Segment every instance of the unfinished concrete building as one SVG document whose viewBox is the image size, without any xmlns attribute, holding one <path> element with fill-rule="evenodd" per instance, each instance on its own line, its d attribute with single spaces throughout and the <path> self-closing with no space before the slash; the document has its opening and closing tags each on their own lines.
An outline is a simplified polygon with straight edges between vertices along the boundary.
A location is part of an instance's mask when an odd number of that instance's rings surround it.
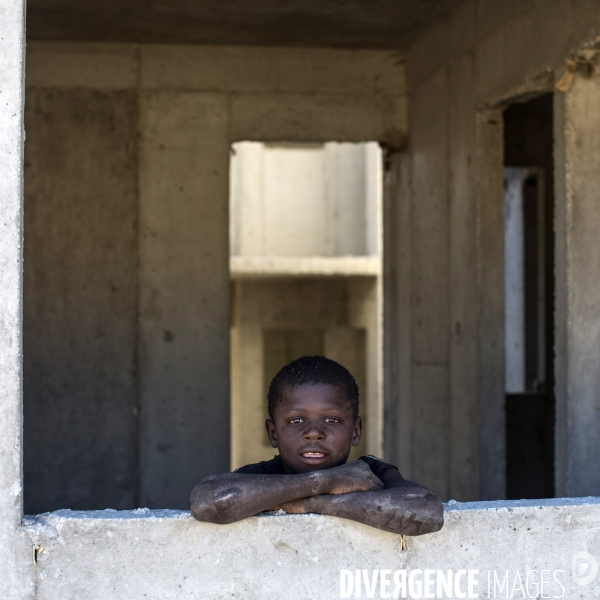
<svg viewBox="0 0 600 600">
<path fill-rule="evenodd" d="M 0 0 L 0 562 L 0 597 L 13 599 L 223 597 L 328 598 L 338 594 L 340 568 L 393 568 L 571 570 L 571 558 L 584 551 L 600 559 L 600 500 L 600 474 L 600 285 L 600 184 L 600 4 L 592 0 L 422 0 L 410 2 L 277 2 L 273 0 L 108 2 Z M 403 475 L 429 487 L 448 503 L 444 530 L 409 542 L 407 551 L 390 535 L 328 516 L 264 516 L 223 528 L 193 522 L 187 511 L 189 491 L 200 478 L 264 455 L 253 433 L 264 416 L 264 382 L 281 358 L 300 349 L 337 355 L 362 377 L 368 427 L 366 448 L 398 466 Z M 337 181 L 335 194 L 308 185 L 304 196 L 261 195 L 263 218 L 252 207 L 252 173 L 244 175 L 243 161 L 260 163 L 270 186 L 286 168 L 284 159 L 263 157 L 273 150 L 295 152 L 308 170 L 317 153 L 341 156 L 338 146 L 363 155 L 348 171 L 331 168 L 321 181 Z M 570 577 L 562 582 L 568 596 L 599 597 L 598 578 L 582 587 Z M 302 235 L 268 237 L 265 223 L 292 223 Z M 267 562 L 278 563 L 279 575 L 263 572 Z M 288 206 L 303 202 L 301 220 Z"/>
</svg>

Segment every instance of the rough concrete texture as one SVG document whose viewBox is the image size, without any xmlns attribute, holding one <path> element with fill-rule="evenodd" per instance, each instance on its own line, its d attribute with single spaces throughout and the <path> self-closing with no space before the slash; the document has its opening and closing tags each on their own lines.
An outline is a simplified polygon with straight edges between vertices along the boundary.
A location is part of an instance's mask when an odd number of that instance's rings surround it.
<svg viewBox="0 0 600 600">
<path fill-rule="evenodd" d="M 461 0 L 415 0 L 405 3 L 388 2 L 375 6 L 367 0 L 355 0 L 343 3 L 333 0 L 288 0 L 284 5 L 276 0 L 230 0 L 225 4 L 215 0 L 205 0 L 200 4 L 183 0 L 156 0 L 150 4 L 137 0 L 126 0 L 116 3 L 87 0 L 58 7 L 44 0 L 32 0 L 28 4 L 28 39 L 87 41 L 110 41 L 215 44 L 236 44 L 280 46 L 370 48 L 402 48 L 415 39 L 423 28 L 445 17 L 450 9 Z"/>
<path fill-rule="evenodd" d="M 289 48 L 262 48 L 227 46 L 141 45 L 140 49 L 141 55 L 141 85 L 145 88 L 188 89 L 237 93 L 270 93 L 373 95 L 383 95 L 392 96 L 405 94 L 405 81 L 403 75 L 406 64 L 401 53 L 390 51 L 364 50 L 337 50 L 314 48 L 293 49 Z M 81 47 L 120 47 L 112 44 L 101 45 L 82 44 Z M 34 47 L 51 45 L 34 43 Z"/>
<path fill-rule="evenodd" d="M 411 289 L 412 301 L 411 320 L 412 357 L 411 396 L 415 400 L 412 424 L 412 441 L 419 454 L 413 459 L 413 476 L 445 500 L 450 497 L 448 467 L 449 454 L 448 351 L 448 316 L 449 300 L 448 277 L 448 210 L 446 161 L 448 153 L 438 151 L 448 145 L 448 117 L 446 107 L 438 107 L 438 98 L 446 93 L 447 79 L 445 72 L 440 72 L 415 93 L 415 106 L 411 113 L 410 127 L 416 132 L 412 144 L 412 190 L 415 200 L 411 214 Z"/>
<path fill-rule="evenodd" d="M 478 411 L 472 400 L 477 394 L 477 295 L 473 293 L 472 283 L 475 279 L 476 249 L 476 239 L 463 233 L 476 230 L 476 216 L 472 208 L 475 191 L 469 184 L 473 176 L 472 150 L 475 134 L 475 124 L 472 117 L 475 109 L 474 100 L 471 94 L 459 93 L 464 89 L 468 89 L 474 74 L 474 63 L 472 55 L 464 54 L 453 66 L 448 78 L 449 92 L 452 98 L 448 108 L 448 157 L 451 176 L 448 186 L 449 288 L 449 421 L 450 425 L 449 442 L 451 453 L 449 460 L 449 495 L 466 501 L 481 499 L 478 478 L 471 475 L 478 470 L 479 453 L 478 438 Z"/>
<path fill-rule="evenodd" d="M 405 403 L 419 409 L 410 416 L 412 432 L 424 427 L 434 436 L 440 460 L 428 467 L 428 457 L 411 437 L 403 460 L 415 465 L 415 473 L 436 472 L 429 484 L 445 497 L 494 499 L 505 494 L 503 301 L 502 110 L 509 102 L 553 90 L 553 84 L 564 72 L 564 59 L 571 53 L 594 42 L 600 33 L 596 2 L 495 2 L 491 0 L 464 0 L 449 19 L 430 28 L 407 52 L 407 83 L 409 95 L 409 185 L 398 190 L 398 202 L 411 205 L 404 215 L 412 238 L 410 275 L 412 335 L 402 334 L 403 344 L 410 344 L 411 381 L 418 375 L 421 380 L 404 389 Z M 563 226 L 564 240 L 557 240 L 557 269 L 556 356 L 558 407 L 558 443 L 564 449 L 557 456 L 557 493 L 568 495 L 598 494 L 600 482 L 591 471 L 591 456 L 598 454 L 597 424 L 599 356 L 590 349 L 597 344 L 597 293 L 590 288 L 597 278 L 598 236 L 591 237 L 598 221 L 591 208 L 595 198 L 598 146 L 596 121 L 597 83 L 577 78 L 556 118 L 560 130 L 555 137 L 555 176 L 562 179 L 565 192 L 557 200 L 557 229 Z M 400 235 L 391 251 L 398 257 L 407 255 Z M 414 422 L 418 413 L 428 425 Z M 430 367 L 437 375 L 423 376 Z"/>
<path fill-rule="evenodd" d="M 23 600 L 31 596 L 33 589 L 30 570 L 28 546 L 17 533 L 23 509 L 22 464 L 22 289 L 23 237 L 22 186 L 23 169 L 24 37 L 24 3 L 12 0 L 0 0 L 0 241 L 0 597 L 10 600 Z"/>
<path fill-rule="evenodd" d="M 132 90 L 49 89 L 29 88 L 26 107 L 25 198 L 24 348 L 25 511 L 32 514 L 67 507 L 75 509 L 134 508 L 138 450 L 136 406 L 137 216 L 137 156 L 134 142 L 137 125 L 136 97 Z"/>
<path fill-rule="evenodd" d="M 470 291 L 477 296 L 477 400 L 469 407 L 477 413 L 479 426 L 478 437 L 479 461 L 472 466 L 480 491 L 479 498 L 488 500 L 506 496 L 505 390 L 504 347 L 504 220 L 503 191 L 502 116 L 499 110 L 490 109 L 476 112 L 475 167 L 475 206 L 469 206 L 476 217 L 476 279 L 468 279 Z"/>
<path fill-rule="evenodd" d="M 229 348 L 228 193 L 229 154 L 227 104 L 223 95 L 160 91 L 144 93 L 140 108 L 142 137 L 140 163 L 140 293 L 139 361 L 141 426 L 140 437 L 140 503 L 154 507 L 187 508 L 190 491 L 199 480 L 212 473 L 227 471 L 229 467 Z"/>
<path fill-rule="evenodd" d="M 384 430 L 383 434 L 384 456 L 393 464 L 397 465 L 405 478 L 412 479 L 411 402 L 411 298 L 411 233 L 410 212 L 411 208 L 410 177 L 410 158 L 407 153 L 388 157 L 383 179 L 383 220 L 385 225 L 383 229 L 383 285 L 384 377 Z"/>
<path fill-rule="evenodd" d="M 557 330 L 557 357 L 560 362 L 557 371 L 557 388 L 560 392 L 557 398 L 557 464 L 562 468 L 557 474 L 558 492 L 573 496 L 600 491 L 600 473 L 596 466 L 600 450 L 600 357 L 597 350 L 600 337 L 600 292 L 596 277 L 600 270 L 600 212 L 598 208 L 598 189 L 600 168 L 600 108 L 598 100 L 600 93 L 600 75 L 589 79 L 577 78 L 560 106 L 562 114 L 556 121 L 563 126 L 562 149 L 558 159 L 564 159 L 564 177 L 557 182 L 557 200 L 560 206 L 556 216 L 557 249 L 565 253 L 557 263 L 557 301 L 560 317 L 566 324 Z"/>
<path fill-rule="evenodd" d="M 520 592 L 487 594 L 488 570 L 503 580 L 507 572 L 512 591 L 518 573 L 525 587 L 528 572 L 531 597 L 597 598 L 600 593 L 600 577 L 585 585 L 578 585 L 572 575 L 576 565 L 573 559 L 576 552 L 587 552 L 598 560 L 600 553 L 600 499 L 498 502 L 465 504 L 451 503 L 446 507 L 446 524 L 440 533 L 407 539 L 407 550 L 402 550 L 400 537 L 337 518 L 314 515 L 264 515 L 226 526 L 196 523 L 187 512 L 151 511 L 81 513 L 65 511 L 25 519 L 24 534 L 37 546 L 36 600 L 147 598 L 161 600 L 186 598 L 305 599 L 327 599 L 340 597 L 340 569 L 366 569 L 370 578 L 374 569 L 405 569 L 478 570 L 476 592 L 481 597 L 524 597 Z M 532 584 L 540 579 L 542 569 L 547 583 L 541 597 Z"/>
<path fill-rule="evenodd" d="M 403 141 L 405 128 L 404 63 L 396 53 L 384 51 L 309 50 L 221 47 L 32 43 L 28 49 L 28 125 L 30 131 L 26 188 L 29 238 L 26 301 L 26 416 L 31 425 L 26 456 L 31 511 L 80 507 L 134 507 L 138 501 L 151 507 L 187 508 L 189 490 L 203 475 L 229 469 L 229 381 L 228 165 L 230 144 L 241 136 L 249 139 L 382 141 L 395 146 Z M 132 476 L 139 441 L 139 478 Z M 139 409 L 140 439 L 136 438 L 135 423 Z M 56 452 L 66 445 L 72 447 L 56 460 Z M 89 476 L 84 483 L 79 475 L 86 469 Z"/>
</svg>

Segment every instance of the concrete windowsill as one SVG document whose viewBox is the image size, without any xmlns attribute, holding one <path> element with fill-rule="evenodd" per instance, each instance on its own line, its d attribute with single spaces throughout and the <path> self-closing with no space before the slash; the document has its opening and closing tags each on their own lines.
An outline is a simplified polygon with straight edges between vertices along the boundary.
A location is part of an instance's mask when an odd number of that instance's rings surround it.
<svg viewBox="0 0 600 600">
<path fill-rule="evenodd" d="M 330 598 L 339 597 L 340 570 L 408 569 L 479 570 L 479 597 L 485 597 L 488 572 L 510 573 L 511 582 L 517 570 L 524 577 L 527 572 L 545 570 L 556 572 L 566 591 L 564 597 L 600 598 L 600 577 L 581 588 L 571 577 L 573 555 L 586 551 L 600 560 L 600 498 L 550 499 L 545 500 L 451 503 L 445 505 L 446 524 L 439 533 L 408 539 L 408 549 L 402 551 L 400 536 L 382 532 L 347 520 L 319 515 L 286 515 L 272 513 L 225 526 L 195 522 L 187 511 L 157 510 L 75 512 L 66 510 L 24 518 L 22 530 L 39 549 L 35 577 L 38 596 L 49 599 L 70 597 L 87 599 L 166 598 Z"/>
</svg>

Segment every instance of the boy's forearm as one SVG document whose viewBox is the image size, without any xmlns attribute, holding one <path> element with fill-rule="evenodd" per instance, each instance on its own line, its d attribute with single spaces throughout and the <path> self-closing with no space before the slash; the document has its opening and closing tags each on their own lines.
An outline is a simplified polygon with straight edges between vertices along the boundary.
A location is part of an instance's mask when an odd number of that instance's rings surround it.
<svg viewBox="0 0 600 600">
<path fill-rule="evenodd" d="M 303 507 L 297 512 L 314 512 L 349 519 L 393 533 L 415 536 L 439 531 L 443 524 L 443 509 L 441 501 L 433 494 L 411 494 L 400 488 L 392 488 L 383 490 L 364 492 L 355 492 L 337 495 L 323 494 L 298 501 Z"/>
<path fill-rule="evenodd" d="M 290 501 L 329 492 L 328 479 L 323 470 L 301 475 L 256 475 L 235 473 L 212 476 L 205 479 L 194 488 L 191 495 L 191 512 L 197 520 L 221 524 L 232 523 Z"/>
</svg>

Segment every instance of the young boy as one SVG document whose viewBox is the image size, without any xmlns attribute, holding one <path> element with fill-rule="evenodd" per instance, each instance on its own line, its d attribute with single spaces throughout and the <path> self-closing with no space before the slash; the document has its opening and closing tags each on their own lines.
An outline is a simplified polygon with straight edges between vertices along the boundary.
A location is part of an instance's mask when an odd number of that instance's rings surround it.
<svg viewBox="0 0 600 600">
<path fill-rule="evenodd" d="M 414 536 L 437 531 L 443 526 L 443 508 L 439 498 L 422 486 L 403 479 L 395 467 L 377 458 L 367 455 L 346 464 L 352 446 L 358 445 L 361 437 L 362 422 L 358 412 L 359 404 L 357 384 L 351 374 L 336 362 L 320 356 L 299 358 L 282 368 L 271 382 L 268 394 L 268 418 L 265 427 L 272 446 L 279 449 L 279 455 L 271 460 L 245 466 L 234 472 L 207 477 L 194 488 L 191 495 L 191 512 L 197 520 L 221 524 L 232 523 L 264 511 L 280 509 L 292 514 L 319 513 L 354 520 L 389 532 Z"/>
</svg>

